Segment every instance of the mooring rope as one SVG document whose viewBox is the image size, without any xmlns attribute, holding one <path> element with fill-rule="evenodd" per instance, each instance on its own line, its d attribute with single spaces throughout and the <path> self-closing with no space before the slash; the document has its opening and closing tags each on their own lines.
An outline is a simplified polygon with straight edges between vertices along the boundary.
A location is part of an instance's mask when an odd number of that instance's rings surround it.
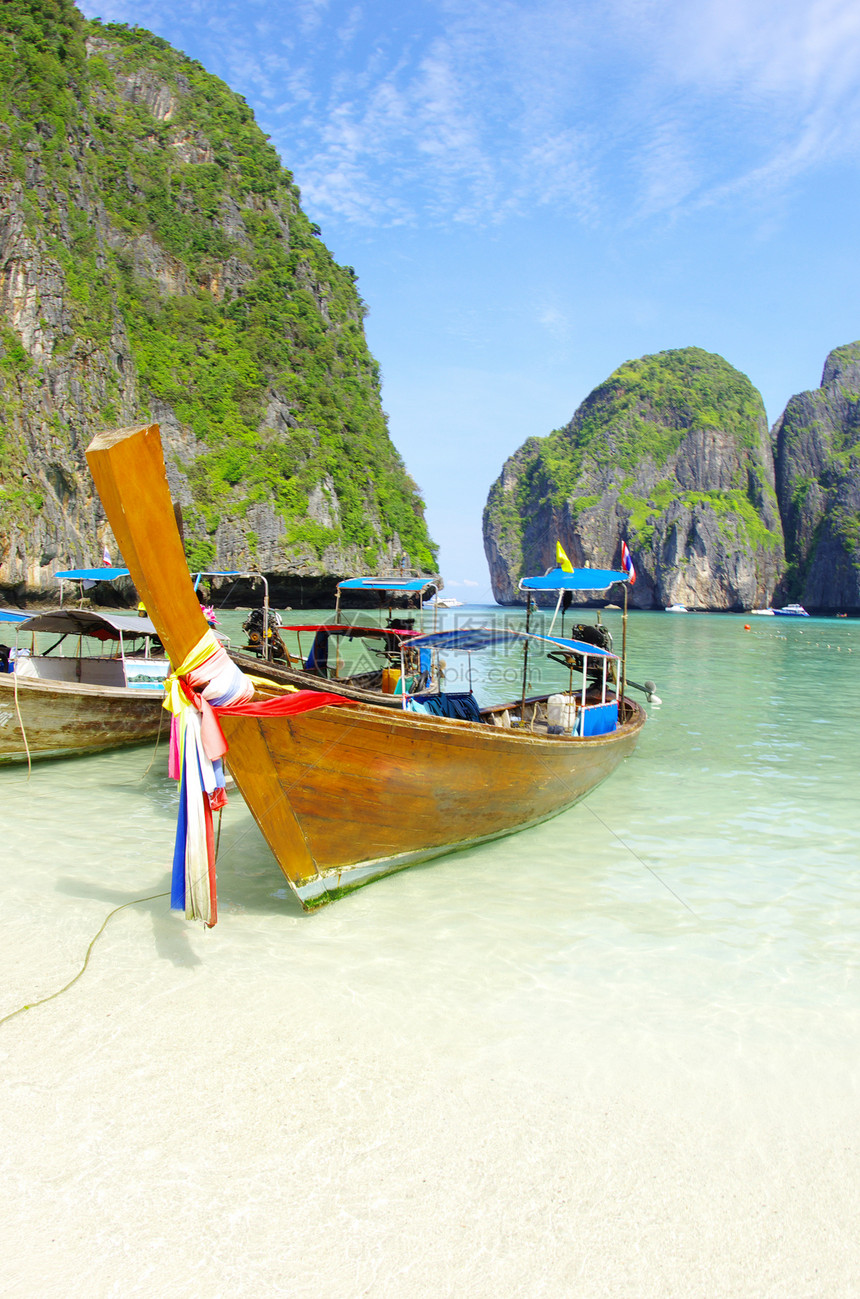
<svg viewBox="0 0 860 1299">
<path fill-rule="evenodd" d="M 14 686 L 14 695 L 16 711 L 27 757 L 28 769 L 28 775 L 27 779 L 29 780 L 32 772 L 32 764 L 30 752 L 23 720 L 21 716 L 18 693 L 18 683 L 17 670 L 18 660 L 16 656 L 15 666 L 17 671 L 13 672 Z"/>
<path fill-rule="evenodd" d="M 167 896 L 169 892 L 163 892 L 121 904 L 108 913 L 99 929 L 88 945 L 83 963 L 79 971 L 65 986 L 53 993 L 32 1003 L 28 1003 L 0 1018 L 0 1025 L 18 1015 L 57 998 L 67 991 L 81 978 L 87 967 L 94 945 L 105 929 L 110 919 L 120 911 L 128 907 Z"/>
<path fill-rule="evenodd" d="M 655 869 L 651 866 L 596 812 L 589 805 L 588 809 L 591 813 L 618 841 L 663 887 L 693 915 L 698 919 L 700 918 L 684 899 L 664 881 Z"/>
<path fill-rule="evenodd" d="M 164 719 L 162 709 L 159 714 L 159 726 L 156 735 L 155 743 L 151 760 L 139 778 L 142 781 L 151 771 L 157 757 L 162 731 L 162 727 Z"/>
<path fill-rule="evenodd" d="M 595 818 L 654 878 L 659 883 L 698 920 L 700 918 L 684 899 L 668 885 L 654 869 L 591 807 L 586 804 L 588 810 Z M 539 760 L 549 773 L 569 789 L 570 787 L 566 779 L 555 770 L 539 755 Z"/>
</svg>

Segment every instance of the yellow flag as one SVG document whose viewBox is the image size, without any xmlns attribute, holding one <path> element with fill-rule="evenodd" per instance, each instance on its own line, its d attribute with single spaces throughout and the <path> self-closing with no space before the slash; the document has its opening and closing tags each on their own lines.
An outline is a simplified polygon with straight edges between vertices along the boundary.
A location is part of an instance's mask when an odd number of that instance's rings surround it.
<svg viewBox="0 0 860 1299">
<path fill-rule="evenodd" d="M 561 544 L 557 541 L 556 546 L 557 566 L 565 572 L 569 573 L 573 572 L 573 567 Z"/>
</svg>

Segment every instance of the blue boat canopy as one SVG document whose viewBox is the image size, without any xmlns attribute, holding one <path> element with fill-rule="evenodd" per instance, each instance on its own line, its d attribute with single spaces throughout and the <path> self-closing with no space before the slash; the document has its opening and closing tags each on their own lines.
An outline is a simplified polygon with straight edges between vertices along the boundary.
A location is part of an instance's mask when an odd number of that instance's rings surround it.
<svg viewBox="0 0 860 1299">
<path fill-rule="evenodd" d="M 19 623 L 27 619 L 30 615 L 26 613 L 20 613 L 8 610 L 0 609 L 0 623 Z"/>
<path fill-rule="evenodd" d="M 424 577 L 420 578 L 399 578 L 393 577 L 363 577 L 348 579 L 337 583 L 337 590 L 365 590 L 419 592 L 429 588 L 435 588 L 439 586 L 441 579 Z"/>
<path fill-rule="evenodd" d="M 415 636 L 408 641 L 409 646 L 415 648 L 427 647 L 432 649 L 458 651 L 468 651 L 488 649 L 499 649 L 513 645 L 539 644 L 554 649 L 601 658 L 614 659 L 618 657 L 602 647 L 580 641 L 554 636 L 496 628 L 477 628 L 461 627 Z"/>
<path fill-rule="evenodd" d="M 61 571 L 54 574 L 58 580 L 110 581 L 120 577 L 128 576 L 130 571 L 126 568 L 113 568 L 104 566 L 98 568 Z"/>
<path fill-rule="evenodd" d="M 556 591 L 603 591 L 615 583 L 628 581 L 629 575 L 624 571 L 582 568 L 568 572 L 558 567 L 541 576 L 527 577 L 520 580 L 519 590 Z"/>
</svg>

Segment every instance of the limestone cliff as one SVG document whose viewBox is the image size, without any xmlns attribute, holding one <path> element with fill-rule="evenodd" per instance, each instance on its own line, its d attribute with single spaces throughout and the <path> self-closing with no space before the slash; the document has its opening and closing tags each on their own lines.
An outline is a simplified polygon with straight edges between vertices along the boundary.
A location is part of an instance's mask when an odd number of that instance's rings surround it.
<svg viewBox="0 0 860 1299">
<path fill-rule="evenodd" d="M 632 604 L 648 609 L 677 602 L 699 608 L 744 609 L 769 602 L 783 563 L 782 533 L 774 488 L 773 464 L 763 403 L 750 381 L 717 355 L 687 347 L 625 363 L 586 398 L 568 425 L 544 438 L 532 438 L 508 461 L 491 489 L 484 515 L 484 537 L 495 597 L 502 604 L 518 602 L 517 583 L 523 574 L 541 572 L 554 563 L 556 539 L 576 565 L 619 566 L 622 538 L 634 554 L 638 580 L 629 593 Z"/>
<path fill-rule="evenodd" d="M 105 544 L 118 557 L 84 463 L 83 448 L 99 428 L 153 421 L 160 422 L 173 493 L 182 506 L 192 566 L 251 569 L 280 576 L 280 598 L 289 598 L 291 581 L 322 589 L 340 575 L 401 565 L 428 572 L 436 564 L 418 493 L 387 433 L 376 363 L 367 350 L 354 271 L 336 264 L 300 207 L 300 194 L 241 99 L 201 67 L 144 30 L 87 22 L 68 0 L 5 0 L 0 10 L 0 590 L 18 597 L 56 590 L 52 577 L 59 568 L 100 563 Z"/>
<path fill-rule="evenodd" d="M 784 526 L 788 566 L 781 594 L 811 609 L 860 611 L 860 341 L 832 351 L 825 362 L 820 389 L 793 396 L 773 429 L 777 488 Z"/>
</svg>

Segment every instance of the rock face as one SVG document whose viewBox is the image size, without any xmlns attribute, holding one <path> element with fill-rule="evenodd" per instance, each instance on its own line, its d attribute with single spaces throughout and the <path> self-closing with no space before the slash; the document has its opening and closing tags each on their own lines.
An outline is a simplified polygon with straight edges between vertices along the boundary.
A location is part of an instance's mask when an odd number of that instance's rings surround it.
<svg viewBox="0 0 860 1299">
<path fill-rule="evenodd" d="M 418 492 L 390 439 L 381 405 L 378 368 L 367 348 L 354 272 L 335 263 L 301 208 L 298 191 L 242 99 L 196 64 L 144 30 L 87 22 L 68 0 L 5 0 L 0 10 L 0 590 L 8 599 L 56 592 L 56 570 L 101 563 L 105 543 L 119 560 L 82 455 L 92 435 L 103 428 L 159 421 L 173 494 L 182 507 L 191 567 L 263 571 L 274 579 L 283 601 L 301 587 L 322 594 L 341 575 L 401 568 L 432 572 L 436 559 Z"/>
<path fill-rule="evenodd" d="M 773 429 L 777 490 L 783 519 L 788 566 L 780 593 L 810 609 L 860 611 L 860 341 L 831 351 L 825 364 L 820 389 L 793 396 Z"/>
<path fill-rule="evenodd" d="M 520 576 L 541 572 L 554 564 L 557 539 L 576 566 L 620 567 L 621 541 L 626 540 L 634 557 L 638 581 L 628 590 L 631 604 L 647 609 L 680 602 L 691 608 L 741 609 L 768 604 L 784 564 L 782 532 L 774 487 L 773 463 L 763 403 L 748 379 L 720 357 L 693 347 L 661 353 L 624 364 L 586 398 L 568 425 L 544 438 L 531 438 L 507 462 L 490 492 L 484 515 L 484 539 L 495 598 L 503 605 L 522 601 L 516 587 Z"/>
</svg>

